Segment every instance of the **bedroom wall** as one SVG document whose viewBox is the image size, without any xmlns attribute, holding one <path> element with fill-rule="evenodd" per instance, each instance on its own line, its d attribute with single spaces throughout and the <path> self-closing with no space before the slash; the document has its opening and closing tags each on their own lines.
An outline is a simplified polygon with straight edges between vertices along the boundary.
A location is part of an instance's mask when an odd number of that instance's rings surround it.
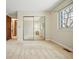
<svg viewBox="0 0 79 59">
<path fill-rule="evenodd" d="M 66 0 L 63 2 L 53 10 L 52 10 L 51 14 L 52 24 L 52 39 L 50 39 L 50 40 L 55 42 L 60 45 L 72 51 L 73 49 L 73 30 L 67 29 L 59 29 L 58 26 L 58 11 L 64 7 L 72 2 L 71 0 Z"/>
<path fill-rule="evenodd" d="M 50 39 L 51 37 L 51 33 L 52 35 L 51 30 L 52 32 L 50 25 L 51 25 L 50 21 L 51 23 L 50 19 L 51 21 L 50 17 L 51 17 L 49 12 L 30 12 L 22 11 L 18 11 L 17 14 L 17 20 L 18 18 L 17 25 L 17 38 L 19 41 L 23 41 L 23 16 L 45 16 L 45 29 L 46 27 L 45 33 L 46 39 Z"/>
</svg>

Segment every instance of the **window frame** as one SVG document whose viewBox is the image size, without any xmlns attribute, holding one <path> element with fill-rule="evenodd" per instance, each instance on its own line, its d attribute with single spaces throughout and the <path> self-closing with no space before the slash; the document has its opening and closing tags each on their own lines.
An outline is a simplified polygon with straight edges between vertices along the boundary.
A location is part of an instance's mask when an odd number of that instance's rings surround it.
<svg viewBox="0 0 79 59">
<path fill-rule="evenodd" d="M 73 29 L 73 24 L 72 25 L 72 27 L 67 27 L 69 28 L 65 27 L 61 27 L 64 25 L 60 22 L 62 22 L 61 16 L 61 12 L 62 12 L 68 8 L 72 7 L 72 22 L 73 22 L 73 4 L 72 3 L 66 6 L 60 10 L 58 12 L 58 25 L 57 25 L 59 29 Z M 66 26 L 66 25 L 65 24 L 65 26 Z"/>
</svg>

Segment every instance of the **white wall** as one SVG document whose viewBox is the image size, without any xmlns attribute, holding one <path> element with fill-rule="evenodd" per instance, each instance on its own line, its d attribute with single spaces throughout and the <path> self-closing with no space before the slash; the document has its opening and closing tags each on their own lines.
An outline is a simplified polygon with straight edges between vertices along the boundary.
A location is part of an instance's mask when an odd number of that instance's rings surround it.
<svg viewBox="0 0 79 59">
<path fill-rule="evenodd" d="M 51 37 L 51 33 L 52 35 L 51 30 L 52 32 L 50 25 L 51 25 L 50 20 L 51 20 L 50 17 L 50 13 L 48 12 L 30 12 L 22 11 L 18 11 L 17 14 L 18 21 L 17 22 L 17 39 L 21 41 L 23 40 L 23 16 L 45 16 L 45 25 L 46 23 L 45 28 L 46 26 L 45 34 L 47 35 L 45 35 L 47 39 L 50 39 Z"/>
<path fill-rule="evenodd" d="M 58 11 L 62 8 L 72 2 L 69 2 L 72 0 L 66 0 L 62 3 L 52 11 L 51 16 L 52 22 L 51 20 L 52 24 L 52 27 L 51 25 L 52 29 L 52 37 L 51 41 L 53 41 L 63 46 L 63 47 L 67 47 L 65 48 L 72 50 L 73 48 L 73 34 L 72 30 L 68 29 L 69 30 L 65 29 L 58 29 L 58 24 L 57 26 L 58 22 Z"/>
</svg>

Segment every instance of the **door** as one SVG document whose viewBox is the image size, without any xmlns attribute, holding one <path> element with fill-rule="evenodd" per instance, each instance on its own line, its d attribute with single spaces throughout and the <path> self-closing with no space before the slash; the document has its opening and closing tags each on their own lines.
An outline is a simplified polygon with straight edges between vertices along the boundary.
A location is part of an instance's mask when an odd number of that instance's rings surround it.
<svg viewBox="0 0 79 59">
<path fill-rule="evenodd" d="M 39 17 L 34 17 L 34 40 L 44 40 L 45 38 L 45 20 L 44 16 L 37 16 Z"/>
<path fill-rule="evenodd" d="M 6 17 L 6 38 L 7 40 L 11 39 L 11 17 L 7 16 Z"/>
<path fill-rule="evenodd" d="M 45 17 L 43 16 L 36 16 L 32 17 L 28 16 L 30 17 L 24 17 L 23 24 L 23 39 L 26 40 L 44 40 L 45 38 Z"/>
<path fill-rule="evenodd" d="M 33 40 L 33 17 L 24 17 L 23 23 L 24 25 L 23 24 L 24 29 L 23 27 L 24 31 L 23 33 L 24 33 L 23 37 L 24 35 L 24 40 Z"/>
</svg>

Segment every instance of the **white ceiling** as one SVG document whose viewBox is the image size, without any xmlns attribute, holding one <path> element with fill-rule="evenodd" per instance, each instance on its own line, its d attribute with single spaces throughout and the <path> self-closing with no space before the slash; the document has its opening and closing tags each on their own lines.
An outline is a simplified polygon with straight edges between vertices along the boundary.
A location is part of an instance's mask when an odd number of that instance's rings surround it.
<svg viewBox="0 0 79 59">
<path fill-rule="evenodd" d="M 63 1 L 61 0 L 6 0 L 7 4 L 6 2 L 6 7 L 7 13 L 12 13 L 16 11 L 50 11 L 50 9 L 54 7 L 58 2 Z"/>
</svg>

